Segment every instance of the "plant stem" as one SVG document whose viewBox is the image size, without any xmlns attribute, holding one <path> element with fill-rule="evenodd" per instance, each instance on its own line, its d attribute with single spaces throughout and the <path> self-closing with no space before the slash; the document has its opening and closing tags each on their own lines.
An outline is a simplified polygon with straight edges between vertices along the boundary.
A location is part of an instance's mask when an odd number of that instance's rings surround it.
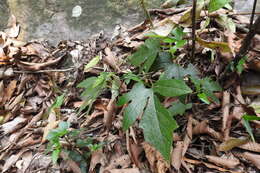
<svg viewBox="0 0 260 173">
<path fill-rule="evenodd" d="M 196 37 L 195 33 L 196 31 L 196 6 L 197 0 L 193 0 L 192 15 L 192 53 L 191 58 L 194 59 L 195 55 L 195 47 L 196 39 L 195 41 Z"/>
<path fill-rule="evenodd" d="M 140 2 L 141 6 L 144 11 L 146 18 L 146 20 L 148 20 L 151 26 L 154 27 L 150 14 L 147 9 L 145 4 L 144 0 L 140 0 Z"/>
</svg>

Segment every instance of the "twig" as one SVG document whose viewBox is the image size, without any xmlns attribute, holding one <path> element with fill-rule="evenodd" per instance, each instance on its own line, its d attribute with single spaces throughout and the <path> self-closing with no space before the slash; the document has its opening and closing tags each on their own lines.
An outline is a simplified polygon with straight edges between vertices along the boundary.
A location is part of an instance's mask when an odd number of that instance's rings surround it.
<svg viewBox="0 0 260 173">
<path fill-rule="evenodd" d="M 67 69 L 51 69 L 45 70 L 31 71 L 14 71 L 14 73 L 38 73 L 53 72 L 65 72 L 75 70 L 75 68 L 69 68 Z"/>
<path fill-rule="evenodd" d="M 234 66 L 236 67 L 240 59 L 245 56 L 249 49 L 251 44 L 251 41 L 255 35 L 258 31 L 260 27 L 260 16 L 259 16 L 254 23 L 244 39 L 241 47 L 240 48 L 240 49 L 238 53 L 234 59 Z"/>
<path fill-rule="evenodd" d="M 255 12 L 256 8 L 257 0 L 254 0 L 254 3 L 251 15 L 250 21 L 250 25 L 249 29 L 251 30 L 253 23 Z"/>
<path fill-rule="evenodd" d="M 196 37 L 195 39 L 196 35 L 195 37 L 196 27 L 196 6 L 197 0 L 193 0 L 192 15 L 192 56 L 191 56 L 193 60 L 195 56 L 195 47 L 196 39 L 195 41 Z"/>
</svg>

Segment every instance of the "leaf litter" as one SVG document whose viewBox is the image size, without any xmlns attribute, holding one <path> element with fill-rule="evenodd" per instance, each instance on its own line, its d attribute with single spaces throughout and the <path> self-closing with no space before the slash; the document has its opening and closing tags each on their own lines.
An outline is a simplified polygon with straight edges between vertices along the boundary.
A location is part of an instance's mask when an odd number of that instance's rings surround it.
<svg viewBox="0 0 260 173">
<path fill-rule="evenodd" d="M 62 41 L 56 46 L 49 45 L 47 41 L 22 42 L 16 39 L 19 34 L 20 28 L 14 16 L 10 28 L 0 34 L 0 162 L 0 172 L 90 172 L 119 173 L 159 172 L 256 172 L 260 167 L 259 163 L 260 141 L 257 128 L 259 124 L 258 120 L 250 121 L 251 131 L 255 131 L 254 142 L 249 136 L 243 124 L 242 118 L 245 114 L 258 117 L 256 106 L 254 111 L 250 111 L 250 105 L 258 94 L 255 91 L 260 82 L 249 85 L 247 81 L 251 79 L 252 74 L 247 78 L 242 77 L 248 73 L 256 73 L 259 69 L 259 50 L 251 49 L 245 62 L 242 66 L 246 70 L 239 78 L 232 73 L 228 74 L 223 73 L 223 69 L 238 51 L 245 34 L 244 30 L 248 30 L 248 22 L 240 16 L 226 10 L 221 9 L 214 13 L 210 13 L 214 22 L 203 26 L 197 33 L 196 40 L 196 59 L 192 60 L 188 58 L 190 49 L 185 42 L 179 42 L 176 46 L 184 46 L 184 48 L 168 50 L 172 55 L 184 58 L 164 61 L 176 63 L 167 66 L 160 77 L 156 74 L 150 74 L 158 57 L 168 58 L 160 54 L 158 47 L 160 43 L 154 38 L 147 39 L 147 34 L 151 31 L 148 24 L 144 22 L 117 35 L 112 43 L 100 33 L 87 41 Z M 159 37 L 165 38 L 165 44 L 183 37 L 178 34 L 178 30 L 174 30 L 175 38 L 166 38 L 178 25 L 191 27 L 191 8 L 167 8 L 165 9 L 151 9 L 150 13 L 156 13 L 153 32 Z M 200 0 L 197 12 L 198 22 L 209 22 L 202 5 Z M 149 79 L 145 77 L 136 75 L 136 68 L 126 63 L 129 54 L 131 63 L 154 77 Z M 65 138 L 54 138 L 59 140 L 55 147 L 50 149 L 48 143 L 51 131 Z M 192 104 L 184 101 L 180 96 L 191 93 L 196 90 L 199 99 L 191 98 Z M 209 79 L 199 81 L 198 76 L 209 75 L 221 83 L 223 91 Z M 73 14 L 76 18 L 82 13 L 77 5 L 73 10 Z M 157 79 L 152 87 L 139 82 Z M 63 129 L 58 123 L 68 121 L 68 128 Z M 196 87 L 192 87 L 186 82 L 189 76 Z M 252 41 L 256 48 L 260 37 L 255 37 Z M 52 162 L 51 152 L 57 156 L 57 163 Z M 234 30 L 234 24 L 243 24 L 247 27 L 241 29 L 240 25 Z M 128 75 L 128 82 L 116 76 Z M 211 11 L 222 7 L 224 4 L 217 4 Z M 244 90 L 254 86 L 254 93 Z M 190 38 L 190 31 L 188 27 L 185 37 Z M 227 20 L 227 15 L 232 15 L 233 21 Z M 218 59 L 212 59 L 212 55 L 217 55 Z M 167 98 L 162 101 L 162 95 Z M 75 140 L 68 139 L 69 135 Z M 133 81 L 140 81 L 134 85 Z M 164 67 L 162 62 L 159 68 Z M 227 21 L 229 26 L 224 26 Z"/>
</svg>

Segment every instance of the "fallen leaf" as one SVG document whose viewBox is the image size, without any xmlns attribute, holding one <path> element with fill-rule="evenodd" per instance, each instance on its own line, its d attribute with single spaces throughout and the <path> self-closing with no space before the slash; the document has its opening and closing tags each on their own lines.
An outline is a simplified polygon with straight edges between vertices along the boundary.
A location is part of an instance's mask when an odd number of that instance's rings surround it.
<svg viewBox="0 0 260 173">
<path fill-rule="evenodd" d="M 220 150 L 218 151 L 228 151 L 236 147 L 238 147 L 249 142 L 249 138 L 240 139 L 236 138 L 233 138 L 229 139 L 226 141 L 220 144 L 218 149 Z"/>
<path fill-rule="evenodd" d="M 174 148 L 171 155 L 172 159 L 171 157 L 171 164 L 178 172 L 181 166 L 182 157 L 183 147 L 184 143 L 182 141 L 178 141 L 174 147 Z"/>
<path fill-rule="evenodd" d="M 224 42 L 208 41 L 202 39 L 197 36 L 196 35 L 196 40 L 201 46 L 212 49 L 217 50 L 218 50 L 223 53 L 230 53 L 231 51 L 230 47 L 229 47 L 228 43 Z"/>
<path fill-rule="evenodd" d="M 240 164 L 239 160 L 234 158 L 233 159 L 229 158 L 225 158 L 214 156 L 207 155 L 205 156 L 208 160 L 208 161 L 213 163 L 217 165 L 229 168 L 234 168 L 238 165 Z"/>
</svg>

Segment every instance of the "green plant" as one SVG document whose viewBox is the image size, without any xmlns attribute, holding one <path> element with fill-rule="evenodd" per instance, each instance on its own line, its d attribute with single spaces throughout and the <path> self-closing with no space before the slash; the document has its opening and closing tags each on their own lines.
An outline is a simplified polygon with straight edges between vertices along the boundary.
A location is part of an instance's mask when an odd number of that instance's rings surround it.
<svg viewBox="0 0 260 173">
<path fill-rule="evenodd" d="M 82 172 L 86 172 L 87 162 L 86 162 L 93 151 L 95 151 L 101 148 L 103 144 L 99 143 L 94 143 L 94 142 L 91 138 L 86 136 L 82 136 L 81 133 L 85 130 L 83 129 L 70 129 L 70 123 L 66 122 L 60 122 L 58 128 L 51 130 L 48 134 L 47 138 L 49 142 L 48 145 L 47 150 L 48 152 L 52 152 L 52 159 L 53 163 L 57 163 L 59 156 L 62 151 L 67 153 L 69 157 L 70 158 L 76 162 L 78 162 L 82 171 Z M 66 142 L 66 147 L 62 145 Z"/>
<path fill-rule="evenodd" d="M 246 129 L 246 130 L 250 136 L 253 141 L 255 142 L 255 140 L 252 129 L 249 122 L 255 120 L 260 121 L 260 117 L 258 117 L 254 115 L 249 115 L 245 114 L 245 116 L 244 114 L 242 118 L 243 120 L 243 124 Z"/>
</svg>

